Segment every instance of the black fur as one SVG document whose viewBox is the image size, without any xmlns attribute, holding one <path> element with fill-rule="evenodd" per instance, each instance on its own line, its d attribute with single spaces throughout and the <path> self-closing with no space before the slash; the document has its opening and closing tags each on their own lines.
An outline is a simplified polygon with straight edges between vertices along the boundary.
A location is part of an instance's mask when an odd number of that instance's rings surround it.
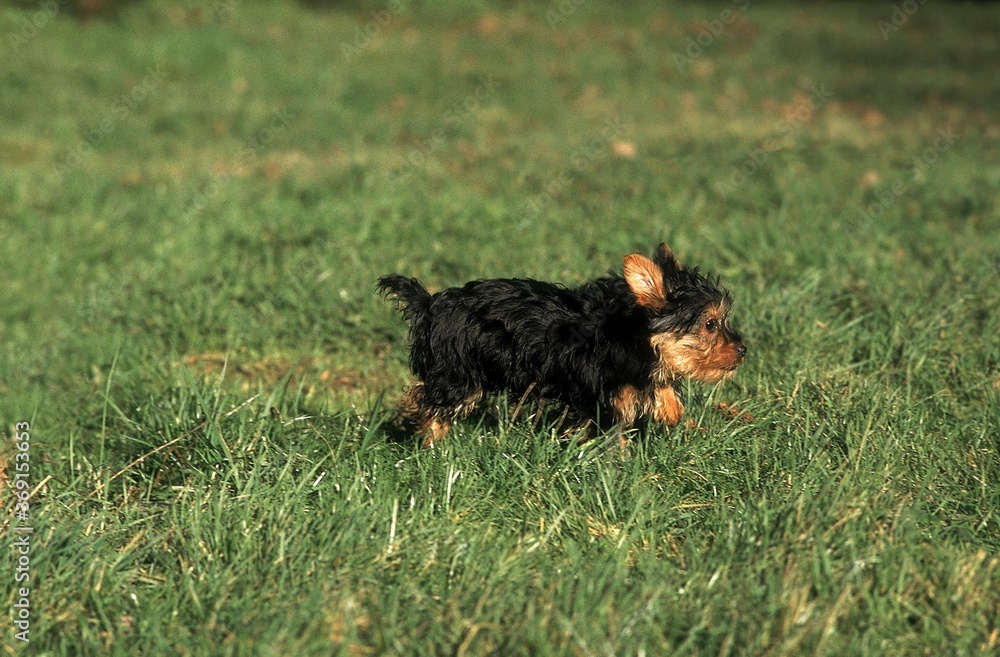
<svg viewBox="0 0 1000 657">
<path fill-rule="evenodd" d="M 423 402 L 431 408 L 449 409 L 480 391 L 488 393 L 506 390 L 519 397 L 534 384 L 533 392 L 545 399 L 562 402 L 580 418 L 592 416 L 598 410 L 605 419 L 613 415 L 607 405 L 609 394 L 626 385 L 642 386 L 647 382 L 656 357 L 649 342 L 650 320 L 635 301 L 624 279 L 618 276 L 598 279 L 572 291 L 554 284 L 524 279 L 479 280 L 430 295 L 416 280 L 393 274 L 378 280 L 379 291 L 396 295 L 410 324 L 410 369 L 424 382 Z"/>
<path fill-rule="evenodd" d="M 655 331 L 676 332 L 689 332 L 695 326 L 706 306 L 711 303 L 731 305 L 731 298 L 728 292 L 718 286 L 718 281 L 700 275 L 698 267 L 688 270 L 668 271 L 665 279 L 670 290 L 669 304 L 661 311 L 653 315 L 653 327 Z"/>
</svg>

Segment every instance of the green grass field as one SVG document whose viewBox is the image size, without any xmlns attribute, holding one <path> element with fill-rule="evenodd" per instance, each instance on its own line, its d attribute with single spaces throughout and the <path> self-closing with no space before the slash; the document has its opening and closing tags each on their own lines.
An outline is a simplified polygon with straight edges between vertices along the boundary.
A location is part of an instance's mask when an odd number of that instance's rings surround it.
<svg viewBox="0 0 1000 657">
<path fill-rule="evenodd" d="M 892 32 L 890 3 L 505 4 L 396 2 L 318 7 L 291 2 L 152 0 L 127 5 L 116 18 L 85 22 L 31 3 L 0 5 L 0 392 L 3 549 L 0 585 L 4 654 L 87 655 L 959 655 L 1000 654 L 1000 81 L 1000 10 L 990 5 L 923 3 Z M 553 437 L 556 413 L 533 424 L 499 398 L 433 451 L 390 438 L 386 426 L 408 375 L 404 323 L 373 291 L 377 276 L 398 270 L 437 289 L 485 276 L 533 277 L 573 284 L 621 267 L 622 256 L 662 241 L 687 262 L 720 274 L 737 301 L 734 321 L 745 334 L 751 355 L 734 381 L 715 387 L 685 386 L 686 422 L 633 441 L 624 459 L 610 436 L 577 446 Z M 15 639 L 19 591 L 15 526 L 30 523 L 30 644 Z M 17 520 L 14 424 L 30 422 L 30 515 Z"/>
</svg>

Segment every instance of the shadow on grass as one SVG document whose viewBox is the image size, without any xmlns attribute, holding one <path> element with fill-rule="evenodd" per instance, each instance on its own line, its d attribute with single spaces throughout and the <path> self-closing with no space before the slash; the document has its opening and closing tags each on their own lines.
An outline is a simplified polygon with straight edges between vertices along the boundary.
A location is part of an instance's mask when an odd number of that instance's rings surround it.
<svg viewBox="0 0 1000 657">
<path fill-rule="evenodd" d="M 537 439 L 549 439 L 555 436 L 557 441 L 568 449 L 585 444 L 603 441 L 616 434 L 613 426 L 588 430 L 583 427 L 574 428 L 569 423 L 564 409 L 552 407 L 537 401 L 532 404 L 512 406 L 504 396 L 495 397 L 492 404 L 485 404 L 466 418 L 453 423 L 450 435 L 458 429 L 465 428 L 466 432 L 481 435 L 502 435 L 514 432 L 531 434 Z M 363 442 L 381 439 L 387 443 L 406 446 L 421 445 L 424 439 L 399 416 L 398 409 L 383 407 L 381 396 L 369 412 L 369 428 Z M 662 428 L 650 422 L 640 421 L 635 427 L 626 431 L 624 435 L 627 442 L 638 441 L 646 442 L 657 438 Z"/>
</svg>

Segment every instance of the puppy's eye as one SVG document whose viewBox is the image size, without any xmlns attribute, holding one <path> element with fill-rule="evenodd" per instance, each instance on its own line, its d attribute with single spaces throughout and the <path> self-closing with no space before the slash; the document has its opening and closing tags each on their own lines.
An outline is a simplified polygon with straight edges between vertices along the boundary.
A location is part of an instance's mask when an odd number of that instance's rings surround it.
<svg viewBox="0 0 1000 657">
<path fill-rule="evenodd" d="M 715 332 L 719 328 L 719 324 L 718 320 L 714 319 L 709 319 L 705 325 L 705 329 L 709 332 Z"/>
</svg>

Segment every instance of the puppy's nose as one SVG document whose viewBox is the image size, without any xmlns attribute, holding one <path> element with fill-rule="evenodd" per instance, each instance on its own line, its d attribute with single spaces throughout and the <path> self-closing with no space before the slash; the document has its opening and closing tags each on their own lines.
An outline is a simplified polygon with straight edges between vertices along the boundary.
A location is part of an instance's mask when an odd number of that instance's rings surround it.
<svg viewBox="0 0 1000 657">
<path fill-rule="evenodd" d="M 736 347 L 736 349 L 738 353 L 741 357 L 745 357 L 747 352 L 747 347 L 742 343 Z"/>
</svg>

